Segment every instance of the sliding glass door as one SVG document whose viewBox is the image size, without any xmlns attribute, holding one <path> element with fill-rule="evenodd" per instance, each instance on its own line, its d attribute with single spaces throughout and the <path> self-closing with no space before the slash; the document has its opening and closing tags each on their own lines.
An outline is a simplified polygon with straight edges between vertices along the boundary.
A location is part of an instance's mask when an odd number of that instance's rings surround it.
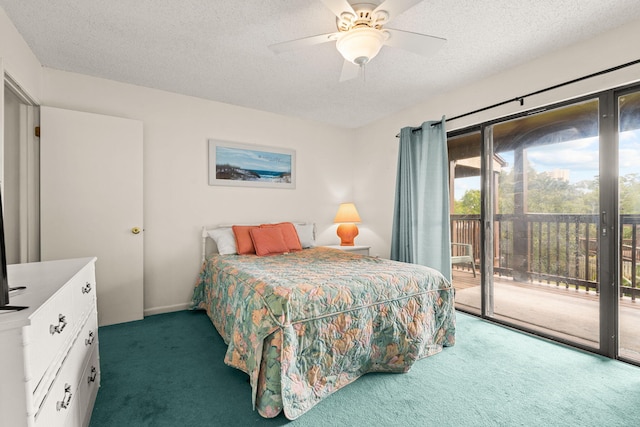
<svg viewBox="0 0 640 427">
<path fill-rule="evenodd" d="M 610 91 L 461 130 L 449 135 L 453 284 L 456 289 L 456 308 L 578 347 L 640 364 L 640 86 Z"/>
<path fill-rule="evenodd" d="M 460 309 L 477 314 L 481 314 L 481 271 L 480 267 L 481 251 L 481 215 L 481 182 L 482 136 L 478 129 L 448 138 L 448 150 L 450 166 L 450 196 L 452 259 L 452 283 L 456 291 L 456 305 Z"/>
<path fill-rule="evenodd" d="M 492 129 L 493 157 L 501 160 L 503 164 L 493 189 L 493 224 L 496 238 L 494 245 L 493 305 L 491 315 L 495 318 L 568 341 L 599 348 L 599 227 L 601 210 L 599 204 L 599 102 L 596 98 L 495 124 Z"/>
<path fill-rule="evenodd" d="M 618 350 L 621 357 L 640 362 L 640 90 L 621 95 L 617 98 L 618 118 L 618 167 L 619 185 L 618 189 L 620 242 L 619 249 L 619 277 L 620 289 L 618 303 Z"/>
</svg>

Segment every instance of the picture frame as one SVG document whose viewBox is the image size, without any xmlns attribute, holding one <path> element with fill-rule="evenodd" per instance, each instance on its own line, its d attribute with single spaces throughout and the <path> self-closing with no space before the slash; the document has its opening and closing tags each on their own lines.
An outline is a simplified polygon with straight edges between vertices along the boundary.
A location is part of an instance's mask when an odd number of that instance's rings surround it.
<svg viewBox="0 0 640 427">
<path fill-rule="evenodd" d="M 208 139 L 209 185 L 216 186 L 263 187 L 270 188 L 294 189 L 296 180 L 296 154 L 295 150 L 211 139 Z"/>
</svg>

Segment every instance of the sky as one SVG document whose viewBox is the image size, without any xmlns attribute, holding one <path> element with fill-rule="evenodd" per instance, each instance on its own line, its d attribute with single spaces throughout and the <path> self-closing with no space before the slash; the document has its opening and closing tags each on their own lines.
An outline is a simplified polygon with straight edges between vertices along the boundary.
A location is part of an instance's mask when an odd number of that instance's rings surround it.
<svg viewBox="0 0 640 427">
<path fill-rule="evenodd" d="M 564 169 L 569 170 L 569 182 L 574 183 L 584 180 L 593 180 L 599 173 L 598 168 L 599 164 L 598 153 L 598 138 L 594 137 L 531 148 L 527 150 L 527 157 L 530 164 L 537 172 L 552 171 L 556 169 Z M 640 173 L 640 130 L 621 132 L 619 144 L 619 161 L 620 175 L 622 176 L 632 173 Z M 455 200 L 460 200 L 466 191 L 472 189 L 480 189 L 480 177 L 455 179 Z M 499 154 L 509 164 L 505 167 L 509 168 L 513 166 L 513 151 Z"/>
</svg>

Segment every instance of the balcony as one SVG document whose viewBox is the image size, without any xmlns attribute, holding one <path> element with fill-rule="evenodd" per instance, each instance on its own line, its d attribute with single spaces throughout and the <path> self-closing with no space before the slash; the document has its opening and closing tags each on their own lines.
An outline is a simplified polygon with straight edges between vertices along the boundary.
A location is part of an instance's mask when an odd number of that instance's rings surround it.
<svg viewBox="0 0 640 427">
<path fill-rule="evenodd" d="M 495 317 L 516 325 L 556 335 L 568 340 L 598 348 L 599 334 L 598 225 L 598 217 L 594 215 L 554 214 L 527 214 L 523 215 L 496 215 L 494 245 L 493 308 Z M 640 325 L 640 308 L 636 300 L 640 295 L 640 242 L 638 229 L 640 215 L 622 215 L 620 219 L 621 235 L 620 252 L 619 314 L 620 336 L 624 338 L 624 348 L 633 350 L 640 358 L 640 336 L 635 325 Z M 454 265 L 452 281 L 456 290 L 456 308 L 480 314 L 480 292 L 481 276 L 474 277 L 471 268 L 464 265 Z M 472 244 L 477 267 L 480 260 L 480 215 L 451 215 L 452 242 Z"/>
</svg>

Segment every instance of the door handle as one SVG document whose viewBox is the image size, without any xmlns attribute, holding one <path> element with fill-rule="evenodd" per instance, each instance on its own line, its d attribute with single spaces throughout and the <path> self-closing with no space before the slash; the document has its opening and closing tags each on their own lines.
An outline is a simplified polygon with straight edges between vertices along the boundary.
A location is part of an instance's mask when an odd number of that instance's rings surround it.
<svg viewBox="0 0 640 427">
<path fill-rule="evenodd" d="M 136 235 L 140 233 L 142 231 L 141 228 L 137 227 L 133 227 L 131 230 L 132 233 Z"/>
</svg>

